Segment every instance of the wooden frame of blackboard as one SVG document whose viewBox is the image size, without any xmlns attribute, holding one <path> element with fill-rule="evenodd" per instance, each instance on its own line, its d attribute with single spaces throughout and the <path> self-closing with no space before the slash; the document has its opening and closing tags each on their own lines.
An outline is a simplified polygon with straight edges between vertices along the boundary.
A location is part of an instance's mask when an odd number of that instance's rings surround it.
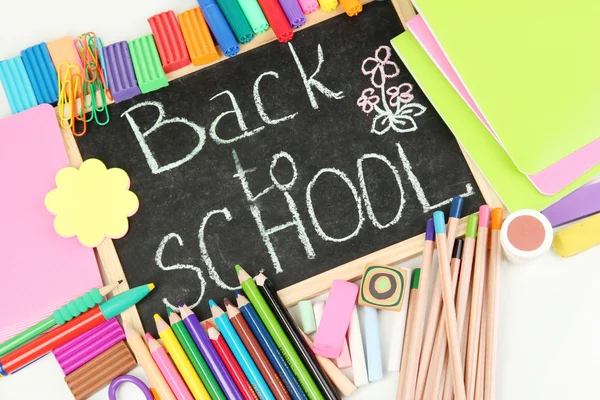
<svg viewBox="0 0 600 400">
<path fill-rule="evenodd" d="M 393 265 L 415 257 L 423 251 L 424 233 L 351 261 L 278 291 L 279 295 L 286 306 L 290 307 L 302 300 L 315 297 L 327 291 L 334 279 L 341 279 L 349 281 L 355 281 L 361 277 L 364 269 L 367 265 Z M 126 277 L 112 240 L 107 238 L 96 249 L 95 253 L 102 277 L 105 283 L 123 280 L 123 282 L 112 294 L 117 294 L 129 289 Z M 501 201 L 474 163 L 461 147 L 462 152 L 484 198 L 491 207 L 504 207 Z M 61 133 L 71 167 L 77 168 L 84 162 L 74 137 L 69 129 L 61 129 Z M 406 22 L 416 15 L 410 0 L 392 0 L 395 9 L 406 30 Z M 328 19 L 344 13 L 341 5 L 332 12 L 326 12 L 319 10 L 307 16 L 307 22 L 301 29 L 310 27 Z M 241 46 L 241 52 L 246 52 L 275 40 L 274 33 L 270 30 L 258 36 L 251 43 Z M 179 78 L 226 59 L 221 53 L 220 59 L 211 64 L 200 66 L 190 65 L 166 75 L 169 81 Z M 137 309 L 132 307 L 121 315 L 122 319 L 136 327 L 140 333 L 144 331 Z M 464 235 L 466 226 L 466 218 L 462 218 L 458 228 L 458 236 Z M 362 5 L 369 3 L 374 0 L 361 0 Z"/>
</svg>

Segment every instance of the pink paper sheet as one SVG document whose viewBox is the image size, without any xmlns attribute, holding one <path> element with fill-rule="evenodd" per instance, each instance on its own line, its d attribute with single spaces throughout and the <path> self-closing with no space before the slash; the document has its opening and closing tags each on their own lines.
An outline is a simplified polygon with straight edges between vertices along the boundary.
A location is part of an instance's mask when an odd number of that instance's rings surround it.
<svg viewBox="0 0 600 400">
<path fill-rule="evenodd" d="M 101 287 L 101 281 L 93 250 L 79 244 L 77 238 L 65 239 L 58 236 L 53 227 L 54 216 L 47 211 L 44 204 L 45 195 L 55 187 L 55 175 L 60 169 L 69 165 L 54 110 L 50 105 L 40 105 L 0 121 L 0 210 L 2 214 L 0 236 L 0 343 L 47 317 L 57 308 L 94 287 Z"/>
<path fill-rule="evenodd" d="M 539 192 L 546 195 L 552 195 L 557 193 L 600 162 L 600 138 L 585 146 L 535 175 L 526 175 Z M 439 44 L 422 17 L 418 15 L 408 21 L 408 28 L 430 57 L 461 97 L 496 139 L 502 145 L 491 126 L 477 106 L 450 63 Z"/>
</svg>

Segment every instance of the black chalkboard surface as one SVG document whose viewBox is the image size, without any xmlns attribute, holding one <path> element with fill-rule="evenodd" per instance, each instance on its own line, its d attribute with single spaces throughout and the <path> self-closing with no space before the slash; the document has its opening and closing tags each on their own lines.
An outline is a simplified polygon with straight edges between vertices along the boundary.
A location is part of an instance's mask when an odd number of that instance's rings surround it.
<svg viewBox="0 0 600 400">
<path fill-rule="evenodd" d="M 238 262 L 253 273 L 263 269 L 280 289 L 423 232 L 426 220 L 436 208 L 446 210 L 453 195 L 465 195 L 465 214 L 474 212 L 483 201 L 466 163 L 452 135 L 388 44 L 403 29 L 391 3 L 370 3 L 358 17 L 337 16 L 297 33 L 290 45 L 273 42 L 174 81 L 168 87 L 109 107 L 112 119 L 107 127 L 90 126 L 78 143 L 84 158 L 99 158 L 110 167 L 121 167 L 131 175 L 133 191 L 140 197 L 140 211 L 130 219 L 130 233 L 114 243 L 131 287 L 153 281 L 158 289 L 138 307 L 145 328 L 153 332 L 152 314 L 181 299 L 193 307 L 200 317 L 209 317 L 208 298 L 221 302 L 238 284 L 233 267 Z"/>
</svg>

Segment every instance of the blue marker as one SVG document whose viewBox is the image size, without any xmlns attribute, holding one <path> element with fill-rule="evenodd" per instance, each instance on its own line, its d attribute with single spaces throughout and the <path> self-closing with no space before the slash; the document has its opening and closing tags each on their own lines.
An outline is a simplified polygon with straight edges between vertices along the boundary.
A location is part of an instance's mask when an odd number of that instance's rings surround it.
<svg viewBox="0 0 600 400">
<path fill-rule="evenodd" d="M 235 293 L 238 307 L 244 318 L 254 334 L 259 343 L 293 400 L 309 400 L 305 394 L 296 378 L 286 362 L 283 356 L 267 330 L 253 306 L 237 289 Z"/>
<path fill-rule="evenodd" d="M 210 29 L 224 54 L 228 57 L 232 57 L 239 53 L 240 49 L 235 37 L 222 12 L 215 0 L 198 0 L 203 15 Z"/>
<path fill-rule="evenodd" d="M 235 330 L 228 317 L 224 312 L 213 300 L 209 300 L 209 305 L 213 317 L 218 328 L 231 350 L 247 378 L 261 400 L 276 400 L 250 355 L 246 349 L 241 339 Z"/>
</svg>

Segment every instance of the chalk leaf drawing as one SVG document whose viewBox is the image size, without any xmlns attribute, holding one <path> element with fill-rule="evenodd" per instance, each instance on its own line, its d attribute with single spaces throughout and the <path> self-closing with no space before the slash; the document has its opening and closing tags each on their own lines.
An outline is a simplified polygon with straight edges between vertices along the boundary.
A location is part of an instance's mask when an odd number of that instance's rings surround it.
<svg viewBox="0 0 600 400">
<path fill-rule="evenodd" d="M 398 133 L 411 132 L 416 131 L 418 127 L 415 118 L 421 115 L 426 111 L 426 107 L 414 101 L 413 88 L 410 83 L 400 83 L 392 82 L 400 73 L 400 68 L 391 58 L 391 48 L 387 46 L 380 46 L 375 52 L 374 57 L 368 57 L 363 61 L 361 70 L 364 75 L 369 77 L 372 86 L 363 90 L 361 95 L 357 100 L 357 104 L 364 113 L 369 115 L 372 111 L 376 111 L 371 128 L 371 132 L 381 136 L 391 130 Z M 377 89 L 381 93 L 376 93 Z"/>
</svg>

